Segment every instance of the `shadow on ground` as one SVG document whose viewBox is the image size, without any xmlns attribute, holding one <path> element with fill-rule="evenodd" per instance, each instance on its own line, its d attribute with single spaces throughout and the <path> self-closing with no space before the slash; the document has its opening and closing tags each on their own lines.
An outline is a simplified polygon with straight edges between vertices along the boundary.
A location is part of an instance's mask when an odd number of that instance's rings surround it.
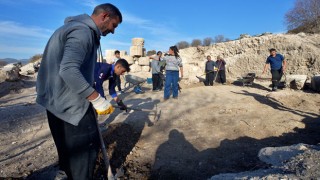
<svg viewBox="0 0 320 180">
<path fill-rule="evenodd" d="M 0 83 L 0 98 L 10 93 L 17 93 L 21 92 L 24 88 L 30 88 L 35 86 L 36 84 L 37 83 L 33 80 L 31 80 L 32 78 L 30 77 L 21 75 L 21 79 L 17 81 L 9 82 L 7 81 Z"/>
<path fill-rule="evenodd" d="M 300 143 L 315 144 L 319 143 L 320 139 L 320 134 L 319 130 L 320 126 L 319 115 L 313 113 L 301 111 L 285 107 L 281 103 L 274 99 L 265 97 L 258 94 L 243 91 L 242 95 L 247 96 L 251 96 L 261 103 L 270 106 L 275 109 L 286 111 L 302 116 L 303 118 L 302 122 L 305 124 L 305 128 L 295 128 L 293 133 L 285 133 L 278 137 L 270 137 L 262 139 L 257 139 L 250 137 L 242 137 L 232 140 L 226 139 L 221 141 L 219 148 L 210 148 L 199 152 L 191 143 L 186 140 L 183 133 L 175 129 L 170 132 L 168 141 L 160 145 L 157 151 L 155 161 L 151 170 L 151 174 L 150 179 L 206 179 L 221 173 L 230 173 L 255 170 L 268 167 L 268 165 L 260 161 L 257 156 L 260 149 L 265 147 L 284 146 Z"/>
</svg>

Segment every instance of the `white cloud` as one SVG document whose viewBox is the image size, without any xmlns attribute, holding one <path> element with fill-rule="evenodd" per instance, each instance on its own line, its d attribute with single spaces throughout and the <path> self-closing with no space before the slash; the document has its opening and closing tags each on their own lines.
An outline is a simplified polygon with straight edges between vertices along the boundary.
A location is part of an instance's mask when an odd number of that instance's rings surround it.
<svg viewBox="0 0 320 180">
<path fill-rule="evenodd" d="M 5 37 L 14 36 L 28 37 L 45 38 L 49 38 L 53 31 L 51 31 L 51 30 L 38 27 L 30 27 L 22 25 L 22 24 L 11 21 L 0 21 L 0 37 L 3 36 Z"/>
<path fill-rule="evenodd" d="M 122 23 L 125 23 L 133 25 L 138 28 L 145 30 L 151 34 L 157 36 L 175 36 L 180 34 L 176 32 L 167 24 L 159 21 L 155 22 L 150 20 L 141 18 L 136 16 L 129 13 L 124 13 L 123 16 L 124 22 Z"/>
<path fill-rule="evenodd" d="M 13 57 L 18 57 L 25 58 L 33 56 L 31 55 L 39 54 L 43 53 L 44 49 L 44 48 L 31 47 L 21 46 L 15 46 L 1 45 L 0 43 L 0 53 L 5 54 L 13 54 L 16 56 L 10 56 Z M 29 55 L 26 55 L 27 54 Z"/>
<path fill-rule="evenodd" d="M 96 2 L 98 1 L 92 0 L 79 0 L 78 2 L 84 5 L 85 6 L 87 6 L 91 8 L 92 9 L 93 9 L 98 5 L 100 4 Z"/>
</svg>

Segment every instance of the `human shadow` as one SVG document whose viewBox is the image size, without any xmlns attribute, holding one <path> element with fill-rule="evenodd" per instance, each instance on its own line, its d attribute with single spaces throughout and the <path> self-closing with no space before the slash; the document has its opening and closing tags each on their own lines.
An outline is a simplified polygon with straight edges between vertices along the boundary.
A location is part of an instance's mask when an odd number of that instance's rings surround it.
<svg viewBox="0 0 320 180">
<path fill-rule="evenodd" d="M 154 117 L 156 114 L 148 112 L 142 111 L 135 111 L 131 110 L 131 111 L 125 114 L 127 116 L 124 121 L 118 123 L 114 123 L 109 125 L 107 131 L 103 135 L 105 142 L 106 146 L 111 149 L 110 158 L 110 164 L 113 172 L 115 173 L 117 168 L 119 168 L 123 166 L 127 156 L 132 150 L 141 137 L 142 132 L 146 125 L 149 127 L 153 126 L 154 120 L 149 119 Z M 150 98 L 141 99 L 143 98 L 138 98 L 136 99 L 131 99 L 126 101 L 128 106 L 128 107 L 132 107 L 140 109 L 149 109 L 151 110 L 155 109 L 156 104 L 159 103 L 159 100 L 153 100 Z"/>
<path fill-rule="evenodd" d="M 211 148 L 201 151 L 197 150 L 191 143 L 187 141 L 182 132 L 175 129 L 171 130 L 168 140 L 160 145 L 157 150 L 154 163 L 151 169 L 151 174 L 150 179 L 207 179 L 215 175 L 222 173 L 233 173 L 246 171 L 250 171 L 258 169 L 266 169 L 271 166 L 259 160 L 257 155 L 262 148 L 268 147 L 287 146 L 300 143 L 311 144 L 317 144 L 320 140 L 320 134 L 319 130 L 320 126 L 319 114 L 288 108 L 273 98 L 267 98 L 263 96 L 245 91 L 242 93 L 237 93 L 247 96 L 252 96 L 258 101 L 275 109 L 292 113 L 299 115 L 302 117 L 301 123 L 304 123 L 305 127 L 292 129 L 292 132 L 284 133 L 279 136 L 273 136 L 260 139 L 247 136 L 239 137 L 235 139 L 225 139 L 220 141 L 220 145 L 215 148 Z M 253 128 L 249 123 L 248 128 Z"/>
<path fill-rule="evenodd" d="M 240 92 L 236 92 L 230 91 L 236 94 L 241 94 L 241 95 L 250 96 L 254 98 L 257 101 L 262 104 L 268 105 L 269 106 L 275 109 L 283 111 L 287 111 L 297 115 L 303 116 L 307 115 L 312 116 L 318 116 L 318 114 L 308 112 L 304 112 L 296 109 L 289 108 L 285 106 L 279 101 L 276 99 L 272 97 L 269 97 L 261 95 L 256 93 L 252 93 L 246 90 L 242 90 L 242 93 Z"/>
<path fill-rule="evenodd" d="M 183 133 L 178 131 L 177 129 L 172 129 L 169 134 L 169 139 L 158 147 L 155 158 L 156 159 L 153 165 L 150 179 L 195 179 L 198 173 L 196 169 L 193 169 L 200 160 L 199 157 L 199 152 L 191 143 L 187 141 Z M 192 176 L 188 172 L 193 172 Z"/>
<path fill-rule="evenodd" d="M 260 84 L 253 82 L 252 81 L 252 85 L 243 85 L 243 82 L 239 80 L 236 80 L 231 83 L 231 84 L 236 86 L 247 87 L 258 89 L 267 91 L 271 91 L 271 89 L 264 86 Z"/>
</svg>

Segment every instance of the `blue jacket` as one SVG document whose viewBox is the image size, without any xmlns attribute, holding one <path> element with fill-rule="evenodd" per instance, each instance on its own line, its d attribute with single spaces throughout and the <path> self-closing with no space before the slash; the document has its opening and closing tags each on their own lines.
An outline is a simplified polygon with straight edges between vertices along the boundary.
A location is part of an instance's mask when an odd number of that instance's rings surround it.
<svg viewBox="0 0 320 180">
<path fill-rule="evenodd" d="M 97 50 L 100 44 L 100 31 L 89 15 L 85 14 L 82 15 L 66 18 L 64 25 L 55 31 L 48 41 L 43 54 L 41 65 L 39 70 L 36 84 L 37 94 L 36 102 L 43 106 L 49 111 L 59 118 L 73 125 L 78 125 L 79 122 L 83 117 L 89 107 L 90 103 L 86 98 L 94 92 L 93 83 L 94 85 L 94 68 L 97 58 Z"/>
<path fill-rule="evenodd" d="M 117 94 L 115 90 L 116 84 L 116 76 L 114 72 L 114 64 L 103 63 L 97 62 L 95 66 L 94 78 L 95 80 L 95 88 L 98 93 L 103 97 L 105 97 L 104 93 L 103 84 L 104 81 L 109 80 L 109 94 L 113 97 L 111 98 L 117 97 Z"/>
</svg>

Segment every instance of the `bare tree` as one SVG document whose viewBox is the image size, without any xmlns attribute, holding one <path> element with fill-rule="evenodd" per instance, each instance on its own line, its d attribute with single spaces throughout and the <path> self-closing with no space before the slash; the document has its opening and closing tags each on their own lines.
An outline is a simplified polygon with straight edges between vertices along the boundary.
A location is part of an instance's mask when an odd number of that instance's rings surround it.
<svg viewBox="0 0 320 180">
<path fill-rule="evenodd" d="M 214 40 L 210 37 L 206 37 L 208 38 L 204 38 L 202 44 L 204 45 L 202 46 L 207 46 L 211 45 L 211 44 L 213 41 Z"/>
<path fill-rule="evenodd" d="M 156 50 L 149 50 L 151 51 L 147 51 L 147 56 L 150 56 L 156 54 Z"/>
<path fill-rule="evenodd" d="M 218 43 L 223 42 L 225 41 L 225 37 L 222 35 L 218 35 L 214 37 L 214 43 Z"/>
<path fill-rule="evenodd" d="M 194 39 L 193 41 L 192 39 L 191 46 L 193 47 L 197 47 L 201 45 L 202 45 L 202 41 L 199 39 Z"/>
<path fill-rule="evenodd" d="M 229 38 L 225 38 L 224 42 L 228 42 L 232 40 Z"/>
<path fill-rule="evenodd" d="M 320 1 L 318 0 L 296 0 L 295 5 L 291 10 L 286 13 L 285 17 L 287 25 L 289 32 L 294 33 L 304 32 L 311 33 L 315 33 L 320 32 Z"/>
<path fill-rule="evenodd" d="M 182 49 L 190 47 L 190 44 L 186 41 L 181 41 L 176 44 L 176 45 L 178 49 Z"/>
</svg>

